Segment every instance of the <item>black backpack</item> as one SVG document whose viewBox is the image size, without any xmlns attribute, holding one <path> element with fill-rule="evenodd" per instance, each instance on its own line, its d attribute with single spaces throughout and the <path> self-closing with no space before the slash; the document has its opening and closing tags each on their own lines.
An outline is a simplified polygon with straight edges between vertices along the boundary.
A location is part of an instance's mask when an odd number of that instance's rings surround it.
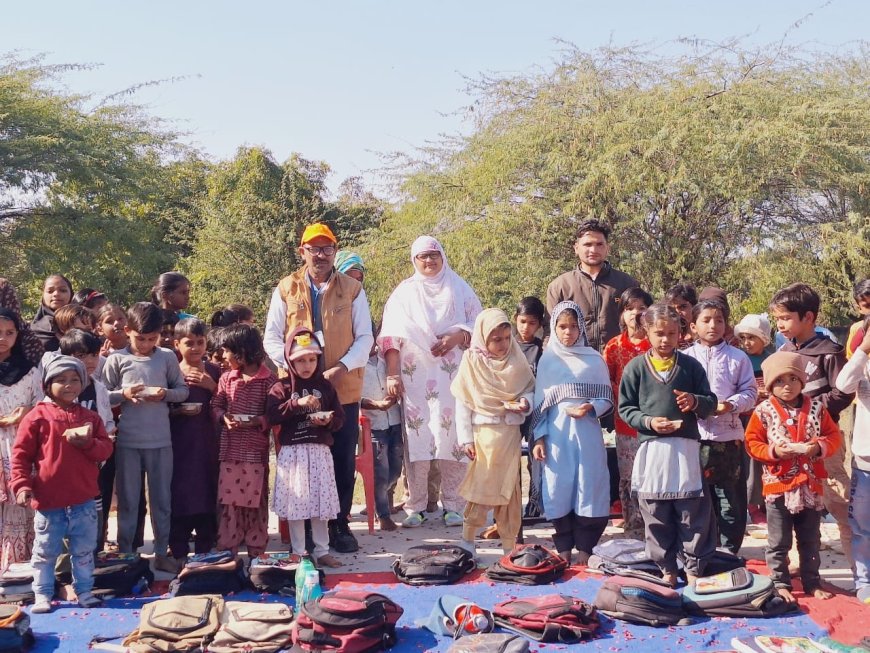
<svg viewBox="0 0 870 653">
<path fill-rule="evenodd" d="M 170 582 L 170 595 L 175 596 L 188 596 L 210 594 L 219 594 L 223 595 L 241 591 L 248 587 L 248 580 L 244 570 L 244 566 L 240 557 L 229 562 L 213 564 L 206 564 L 191 568 L 186 566 L 175 580 Z"/>
<path fill-rule="evenodd" d="M 138 553 L 132 559 L 104 560 L 98 560 L 97 565 L 94 570 L 94 593 L 103 598 L 108 598 L 118 596 L 128 596 L 132 594 L 140 594 L 148 590 L 154 582 L 154 575 L 150 568 L 148 559 L 142 558 Z"/>
<path fill-rule="evenodd" d="M 411 585 L 445 585 L 455 583 L 476 567 L 472 554 L 466 549 L 457 545 L 437 544 L 435 545 L 420 545 L 411 547 L 397 560 L 393 564 L 394 573 L 401 582 Z"/>
<path fill-rule="evenodd" d="M 30 628 L 30 616 L 19 607 L 12 605 L 0 605 L 0 653 L 19 653 L 28 649 L 33 646 L 35 642 L 33 634 Z"/>
<path fill-rule="evenodd" d="M 625 576 L 613 576 L 606 579 L 596 595 L 594 603 L 600 612 L 612 618 L 638 624 L 654 626 L 666 626 L 685 625 L 691 622 L 684 610 L 680 594 L 668 587 L 642 579 Z"/>
<path fill-rule="evenodd" d="M 497 562 L 487 569 L 485 574 L 490 580 L 527 585 L 538 585 L 551 583 L 559 579 L 567 568 L 568 563 L 549 549 L 537 544 L 524 544 L 516 546 L 510 553 L 506 554 Z"/>
</svg>

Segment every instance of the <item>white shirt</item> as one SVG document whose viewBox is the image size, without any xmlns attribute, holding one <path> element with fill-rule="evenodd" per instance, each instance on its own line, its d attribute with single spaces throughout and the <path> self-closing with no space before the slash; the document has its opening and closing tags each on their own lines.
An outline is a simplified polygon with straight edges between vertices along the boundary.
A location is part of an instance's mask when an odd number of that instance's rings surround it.
<svg viewBox="0 0 870 653">
<path fill-rule="evenodd" d="M 354 340 L 347 352 L 338 360 L 349 370 L 363 368 L 367 364 L 374 339 L 372 331 L 370 310 L 365 291 L 361 289 L 351 306 L 352 325 Z M 285 346 L 287 306 L 279 290 L 276 286 L 271 299 L 264 332 L 264 347 L 268 356 L 276 366 L 283 369 L 287 367 L 284 351 Z M 320 289 L 321 293 L 325 291 L 331 281 L 332 277 Z M 311 285 L 310 276 L 306 272 L 305 277 L 310 289 Z"/>
</svg>

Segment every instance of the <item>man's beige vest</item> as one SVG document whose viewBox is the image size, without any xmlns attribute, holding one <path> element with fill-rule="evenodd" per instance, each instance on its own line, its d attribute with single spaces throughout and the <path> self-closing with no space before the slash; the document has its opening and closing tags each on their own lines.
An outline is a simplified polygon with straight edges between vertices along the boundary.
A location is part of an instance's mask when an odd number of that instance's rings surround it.
<svg viewBox="0 0 870 653">
<path fill-rule="evenodd" d="M 352 318 L 352 303 L 362 290 L 362 285 L 354 279 L 335 270 L 326 291 L 322 295 L 320 303 L 324 343 L 324 370 L 335 366 L 350 348 L 355 339 Z M 314 331 L 314 322 L 312 313 L 311 290 L 305 277 L 306 269 L 304 268 L 282 279 L 277 286 L 286 306 L 286 315 L 285 338 L 298 327 L 303 326 Z M 360 401 L 362 391 L 364 368 L 357 368 L 347 372 L 335 386 L 342 405 Z"/>
</svg>

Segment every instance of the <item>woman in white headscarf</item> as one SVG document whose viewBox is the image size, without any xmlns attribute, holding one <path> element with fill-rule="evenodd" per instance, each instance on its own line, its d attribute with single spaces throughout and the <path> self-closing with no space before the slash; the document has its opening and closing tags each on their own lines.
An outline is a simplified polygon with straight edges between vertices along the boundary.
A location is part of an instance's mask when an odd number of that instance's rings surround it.
<svg viewBox="0 0 870 653">
<path fill-rule="evenodd" d="M 428 501 L 427 479 L 432 461 L 437 459 L 441 477 L 441 492 L 445 524 L 452 526 L 462 526 L 465 501 L 457 493 L 464 476 L 468 459 L 463 448 L 458 445 L 455 423 L 455 400 L 449 388 L 459 366 L 463 350 L 470 345 L 472 324 L 482 309 L 479 299 L 469 285 L 450 268 L 442 246 L 434 237 L 422 236 L 412 244 L 411 260 L 416 272 L 394 290 L 386 304 L 378 344 L 387 364 L 387 392 L 402 399 L 407 442 L 406 449 L 409 463 L 406 469 L 408 497 L 405 503 L 406 518 L 402 523 L 407 527 L 419 526 L 426 518 L 423 513 Z"/>
<path fill-rule="evenodd" d="M 542 501 L 545 515 L 554 525 L 554 544 L 560 556 L 571 562 L 572 549 L 578 549 L 577 564 L 585 564 L 606 526 L 609 513 L 609 476 L 605 449 L 599 419 L 613 410 L 613 396 L 606 364 L 599 352 L 588 345 L 582 311 L 573 301 L 559 303 L 552 311 L 550 341 L 538 364 L 535 391 L 535 412 L 532 419 L 534 446 L 532 452 L 535 458 L 543 461 Z"/>
</svg>

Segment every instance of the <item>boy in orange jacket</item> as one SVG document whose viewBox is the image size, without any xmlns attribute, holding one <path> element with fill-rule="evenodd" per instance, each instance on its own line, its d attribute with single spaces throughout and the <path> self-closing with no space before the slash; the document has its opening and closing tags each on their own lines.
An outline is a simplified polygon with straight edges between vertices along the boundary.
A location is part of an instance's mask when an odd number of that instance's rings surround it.
<svg viewBox="0 0 870 653">
<path fill-rule="evenodd" d="M 819 398 L 810 398 L 802 393 L 807 380 L 802 357 L 795 353 L 780 351 L 768 357 L 762 364 L 764 386 L 771 396 L 756 407 L 747 426 L 745 441 L 749 456 L 763 463 L 763 487 L 768 525 L 768 546 L 766 550 L 766 562 L 771 571 L 771 577 L 781 596 L 790 602 L 795 603 L 788 566 L 788 557 L 792 544 L 792 532 L 796 537 L 800 563 L 800 572 L 804 594 L 822 599 L 830 598 L 831 594 L 821 588 L 820 569 L 820 513 L 823 509 L 822 484 L 827 475 L 822 459 L 834 454 L 842 444 L 841 432 Z"/>
<path fill-rule="evenodd" d="M 97 517 L 94 497 L 98 495 L 98 464 L 111 456 L 112 445 L 99 414 L 76 403 L 88 376 L 84 364 L 74 357 L 59 356 L 46 363 L 43 369 L 43 386 L 47 400 L 39 403 L 20 422 L 12 453 L 11 486 L 19 506 L 32 506 L 36 511 L 34 523 L 36 533 L 31 561 L 35 574 L 33 585 L 35 600 L 32 613 L 49 613 L 55 585 L 55 562 L 62 549 L 63 539 L 68 537 L 72 566 L 73 586 L 82 607 L 91 608 L 100 605 L 100 600 L 92 594 L 94 562 L 93 556 L 97 537 Z"/>
</svg>

